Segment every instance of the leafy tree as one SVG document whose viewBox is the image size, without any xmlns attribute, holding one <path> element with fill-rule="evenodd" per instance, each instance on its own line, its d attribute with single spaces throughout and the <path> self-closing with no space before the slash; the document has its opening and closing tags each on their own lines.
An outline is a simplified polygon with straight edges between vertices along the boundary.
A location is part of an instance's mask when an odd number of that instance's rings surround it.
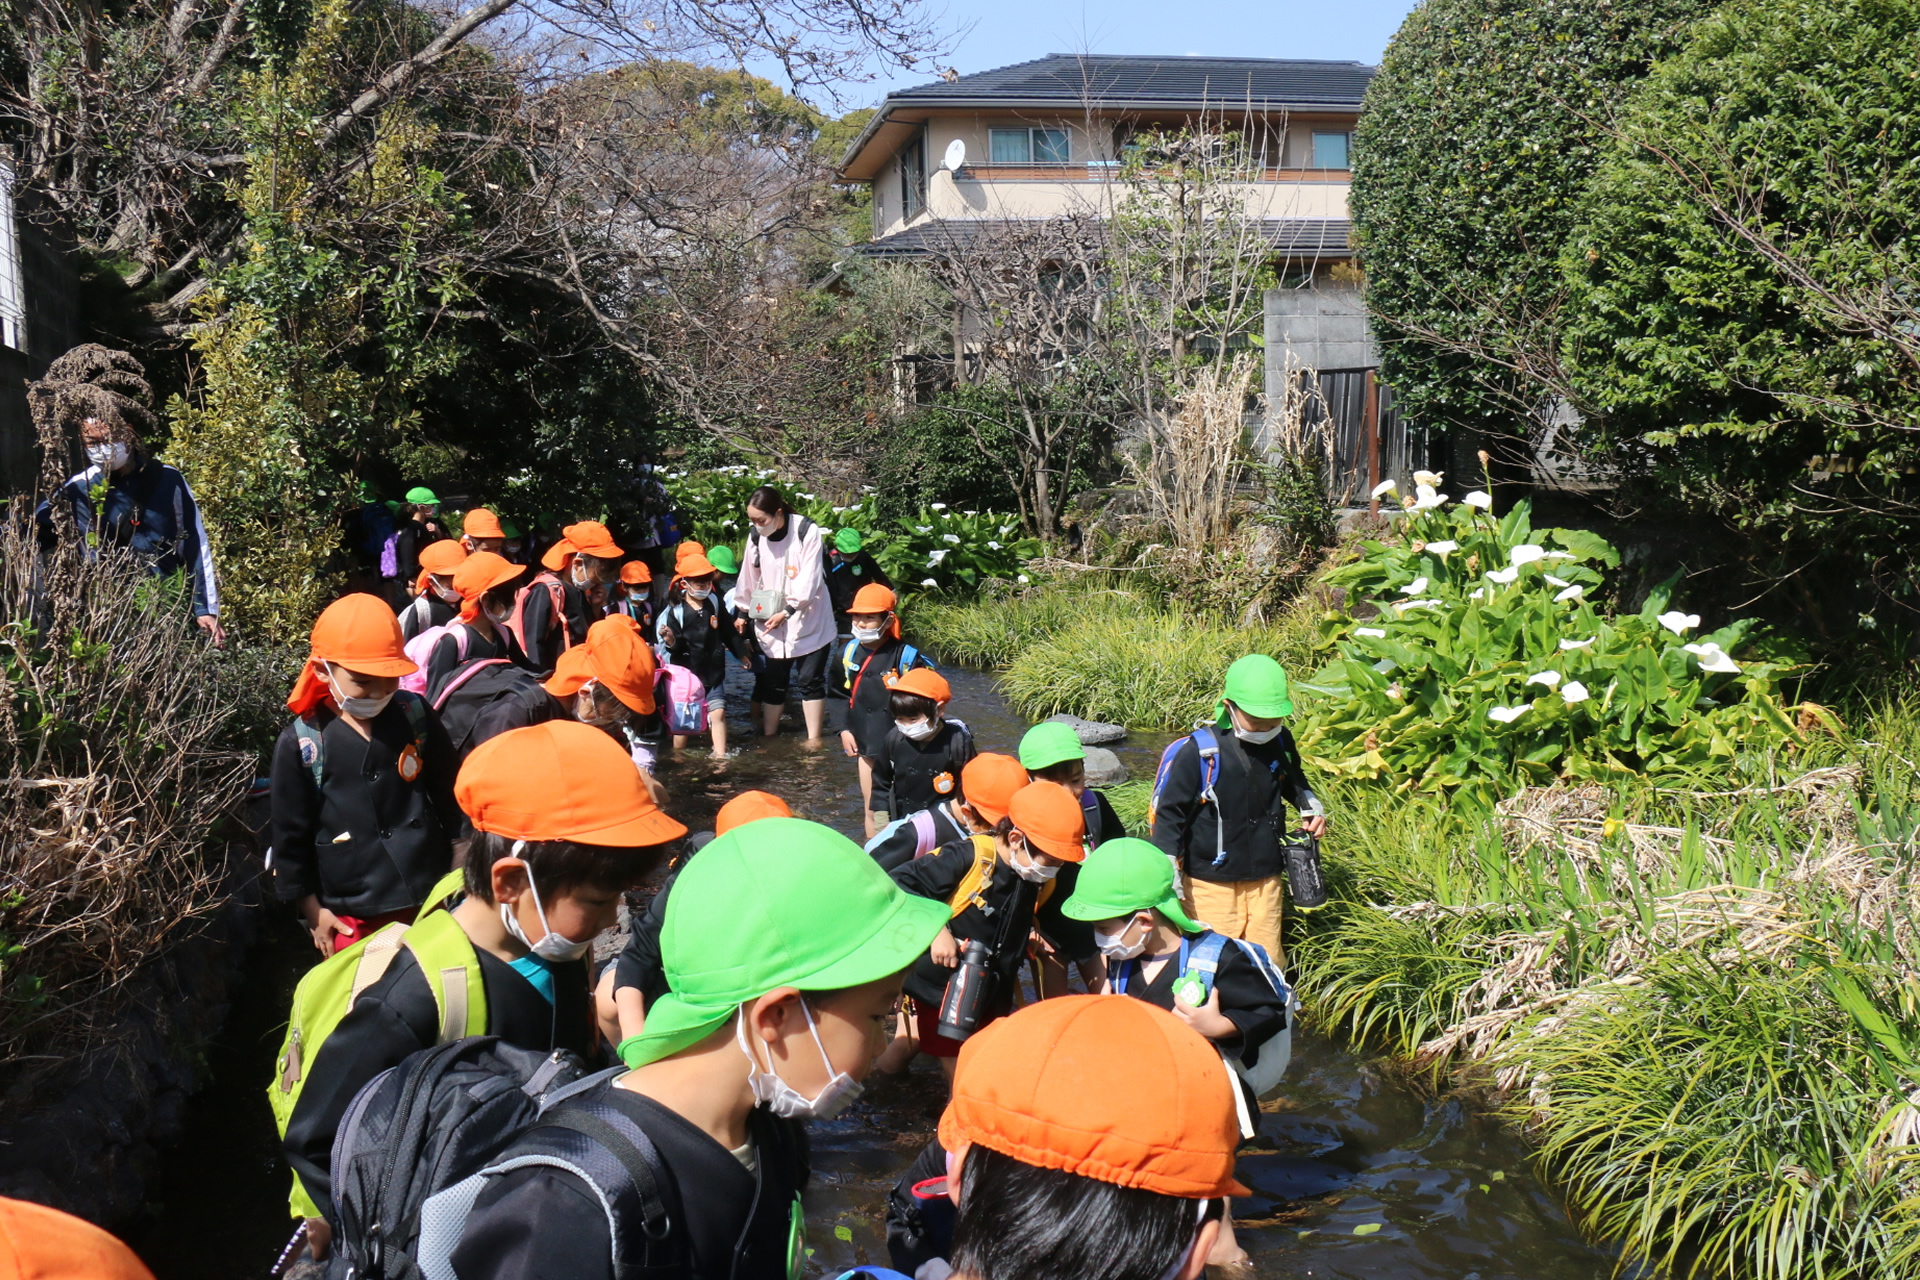
<svg viewBox="0 0 1920 1280">
<path fill-rule="evenodd" d="M 1920 353 L 1912 230 L 1920 218 L 1920 4 L 1910 0 L 1753 0 L 1724 9 L 1698 26 L 1693 42 L 1636 88 L 1564 256 L 1572 303 L 1565 328 L 1568 360 L 1582 401 L 1598 410 L 1602 444 L 1649 454 L 1655 484 L 1746 529 L 1772 551 L 1775 571 L 1812 597 L 1865 579 L 1909 605 L 1920 604 L 1912 537 L 1920 507 Z"/>
<path fill-rule="evenodd" d="M 1577 218 L 1579 192 L 1609 143 L 1609 122 L 1624 94 L 1656 60 L 1680 48 L 1692 23 L 1716 0 L 1426 0 L 1401 25 L 1369 90 L 1355 139 L 1351 209 L 1366 273 L 1366 298 L 1382 343 L 1382 377 L 1393 385 L 1403 413 L 1415 421 L 1525 435 L 1534 416 L 1565 387 L 1556 338 L 1563 307 L 1558 254 Z"/>
</svg>

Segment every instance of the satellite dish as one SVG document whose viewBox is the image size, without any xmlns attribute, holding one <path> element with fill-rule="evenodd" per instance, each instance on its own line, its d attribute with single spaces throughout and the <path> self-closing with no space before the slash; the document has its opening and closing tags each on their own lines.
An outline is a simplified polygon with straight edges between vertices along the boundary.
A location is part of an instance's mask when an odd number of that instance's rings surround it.
<svg viewBox="0 0 1920 1280">
<path fill-rule="evenodd" d="M 963 140 L 956 138 L 948 146 L 945 152 L 943 167 L 951 171 L 956 171 L 964 165 L 966 157 L 966 146 Z"/>
</svg>

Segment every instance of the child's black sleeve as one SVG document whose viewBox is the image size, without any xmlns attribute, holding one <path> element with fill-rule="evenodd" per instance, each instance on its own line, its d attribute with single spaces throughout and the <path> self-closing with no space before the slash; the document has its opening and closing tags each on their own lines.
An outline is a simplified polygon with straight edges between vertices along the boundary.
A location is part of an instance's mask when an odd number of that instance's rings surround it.
<svg viewBox="0 0 1920 1280">
<path fill-rule="evenodd" d="M 536 580 L 521 589 L 526 595 L 524 611 L 524 657 L 528 668 L 545 676 L 551 674 L 560 651 L 565 647 L 558 633 L 558 628 L 565 625 L 564 619 L 554 619 L 550 590 L 545 582 Z"/>
<path fill-rule="evenodd" d="M 944 902 L 950 900 L 975 861 L 975 851 L 971 839 L 948 843 L 925 857 L 913 858 L 888 873 L 905 892 Z"/>
<path fill-rule="evenodd" d="M 904 741 L 896 729 L 889 729 L 885 738 L 872 758 L 872 781 L 870 805 L 872 811 L 891 814 L 895 771 L 893 759 L 893 750 L 897 742 Z"/>
<path fill-rule="evenodd" d="M 836 640 L 830 651 L 827 664 L 827 679 L 830 696 L 842 701 L 851 701 L 851 683 L 844 659 L 845 648 Z"/>
<path fill-rule="evenodd" d="M 726 649 L 733 655 L 736 660 L 745 663 L 751 661 L 751 648 L 747 638 L 734 627 L 732 618 L 729 612 L 710 601 L 708 607 L 713 612 L 717 628 L 723 638 Z M 830 654 L 828 667 L 836 666 Z"/>
<path fill-rule="evenodd" d="M 449 840 L 459 837 L 464 825 L 464 815 L 457 801 L 454 788 L 460 762 L 450 738 L 438 715 L 429 707 L 427 711 L 425 754 L 422 782 L 443 831 Z"/>
<path fill-rule="evenodd" d="M 1244 1064 L 1250 1066 L 1257 1060 L 1260 1048 L 1288 1025 L 1286 1004 L 1238 943 L 1229 941 L 1222 955 L 1214 986 L 1220 997 L 1220 1010 L 1240 1031 L 1238 1038 L 1216 1041 L 1225 1052 L 1238 1054 Z"/>
<path fill-rule="evenodd" d="M 321 799 L 310 768 L 301 761 L 297 729 L 290 723 L 277 738 L 272 759 L 270 782 L 273 878 L 275 895 L 280 901 L 293 902 L 319 891 L 316 847 Z"/>
<path fill-rule="evenodd" d="M 645 1008 L 649 1008 L 670 989 L 665 977 L 660 942 L 667 902 L 678 872 L 674 871 L 667 879 L 643 913 L 630 919 L 628 941 L 616 961 L 615 987 L 641 991 Z"/>
<path fill-rule="evenodd" d="M 1183 865 L 1194 821 L 1202 803 L 1199 797 L 1200 781 L 1200 764 L 1198 746 L 1190 739 L 1181 744 L 1169 766 L 1164 788 L 1156 806 L 1149 840 Z"/>
</svg>

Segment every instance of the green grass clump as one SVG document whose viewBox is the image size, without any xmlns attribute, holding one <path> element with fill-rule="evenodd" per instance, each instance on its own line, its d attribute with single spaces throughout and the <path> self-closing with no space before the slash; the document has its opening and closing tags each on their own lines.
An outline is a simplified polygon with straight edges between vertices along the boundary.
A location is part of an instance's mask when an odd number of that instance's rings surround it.
<svg viewBox="0 0 1920 1280">
<path fill-rule="evenodd" d="M 1142 595 L 1122 589 L 1095 589 L 1058 581 L 1043 583 L 1016 594 L 959 601 L 948 598 L 910 597 L 902 624 L 909 639 L 946 662 L 979 667 L 1002 667 L 1020 657 L 1028 648 L 1092 618 L 1134 619 L 1152 616 L 1159 610 Z"/>
<path fill-rule="evenodd" d="M 1151 802 L 1152 784 L 1151 778 L 1137 778 L 1102 790 L 1129 834 L 1144 839 L 1149 833 L 1147 814 Z"/>
</svg>

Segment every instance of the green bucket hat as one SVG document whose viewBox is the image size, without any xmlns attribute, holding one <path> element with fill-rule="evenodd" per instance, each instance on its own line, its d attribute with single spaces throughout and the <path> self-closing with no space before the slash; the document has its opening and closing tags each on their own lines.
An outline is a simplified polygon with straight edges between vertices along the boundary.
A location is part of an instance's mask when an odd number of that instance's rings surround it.
<svg viewBox="0 0 1920 1280">
<path fill-rule="evenodd" d="M 1216 706 L 1216 723 L 1223 726 L 1231 724 L 1225 704 L 1230 701 L 1248 715 L 1265 719 L 1288 717 L 1295 710 L 1289 696 L 1287 678 L 1279 663 L 1267 655 L 1252 654 L 1235 661 L 1229 668 L 1225 679 L 1222 700 Z"/>
<path fill-rule="evenodd" d="M 835 533 L 834 538 L 835 547 L 843 554 L 851 555 L 859 552 L 863 546 L 863 540 L 859 530 L 852 528 L 842 528 Z"/>
<path fill-rule="evenodd" d="M 1066 724 L 1055 722 L 1044 722 L 1029 729 L 1019 743 L 1018 754 L 1021 765 L 1030 771 L 1042 769 L 1068 760 L 1085 760 L 1085 749 L 1076 732 Z"/>
<path fill-rule="evenodd" d="M 1128 837 L 1106 841 L 1093 850 L 1079 869 L 1074 892 L 1061 909 L 1068 918 L 1089 922 L 1111 920 L 1149 908 L 1159 911 L 1179 929 L 1192 934 L 1204 929 L 1186 915 L 1174 890 L 1174 869 L 1166 853 L 1146 840 Z"/>
<path fill-rule="evenodd" d="M 720 572 L 727 575 L 737 575 L 740 571 L 738 559 L 732 548 L 727 546 L 720 546 L 709 549 L 707 556 L 710 563 Z"/>
<path fill-rule="evenodd" d="M 406 503 L 417 505 L 436 505 L 440 502 L 436 494 L 429 488 L 422 486 L 417 486 L 408 490 L 405 496 Z"/>
<path fill-rule="evenodd" d="M 519 538 L 522 532 L 512 521 L 503 519 L 501 523 L 502 533 L 505 538 L 510 539 Z"/>
<path fill-rule="evenodd" d="M 740 1005 L 785 985 L 805 990 L 832 990 L 863 984 L 900 972 L 916 960 L 950 919 L 946 902 L 907 894 L 852 840 L 820 824 L 795 818 L 769 818 L 745 825 L 709 843 L 684 865 L 669 898 L 659 944 L 670 991 L 649 1008 L 643 1033 L 619 1046 L 630 1068 L 663 1059 L 691 1046 L 724 1025 Z"/>
</svg>

